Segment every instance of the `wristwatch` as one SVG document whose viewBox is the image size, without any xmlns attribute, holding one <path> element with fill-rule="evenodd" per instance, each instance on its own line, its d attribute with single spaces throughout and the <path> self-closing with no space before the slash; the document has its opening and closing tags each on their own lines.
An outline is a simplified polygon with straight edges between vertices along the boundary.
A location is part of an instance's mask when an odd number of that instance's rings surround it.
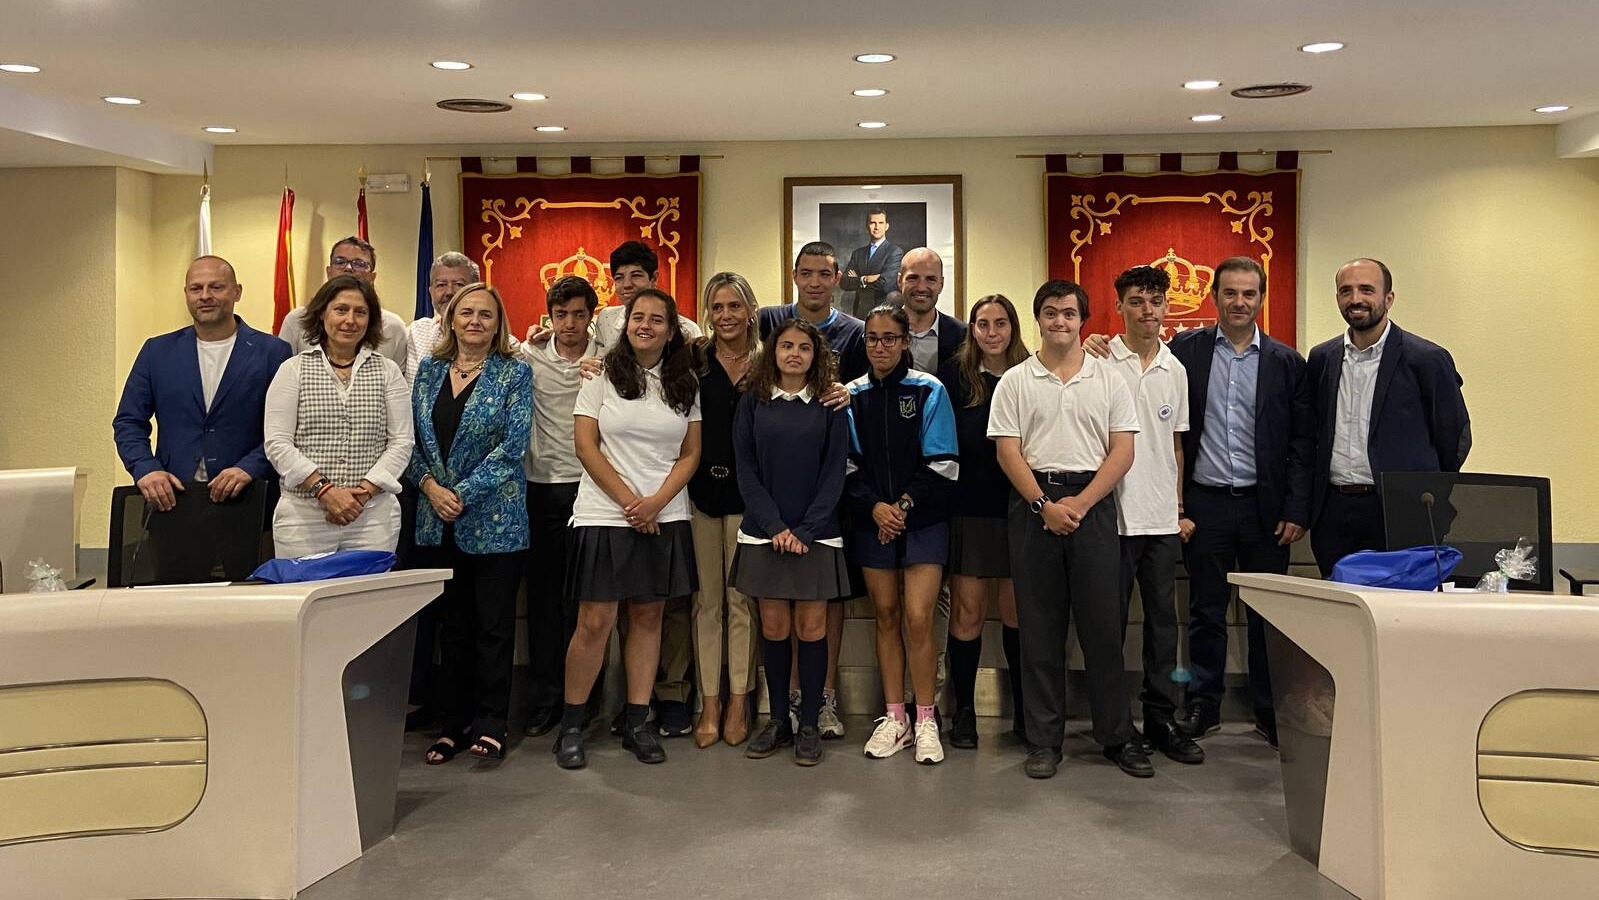
<svg viewBox="0 0 1599 900">
<path fill-rule="evenodd" d="M 333 481 L 324 475 L 320 479 L 312 485 L 308 489 L 314 497 L 318 496 L 324 488 L 333 486 Z"/>
<path fill-rule="evenodd" d="M 1031 511 L 1035 514 L 1041 514 L 1044 507 L 1048 501 L 1047 495 L 1043 494 L 1033 500 L 1029 504 Z"/>
<path fill-rule="evenodd" d="M 914 504 L 909 497 L 901 497 L 895 504 L 897 508 L 904 512 L 910 511 Z"/>
</svg>

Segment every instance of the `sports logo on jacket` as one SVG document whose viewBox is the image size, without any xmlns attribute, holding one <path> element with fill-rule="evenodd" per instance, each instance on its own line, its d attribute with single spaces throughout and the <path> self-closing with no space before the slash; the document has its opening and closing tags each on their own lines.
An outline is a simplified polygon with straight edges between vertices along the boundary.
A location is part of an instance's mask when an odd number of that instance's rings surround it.
<svg viewBox="0 0 1599 900">
<path fill-rule="evenodd" d="M 902 396 L 898 398 L 899 402 L 899 412 L 902 418 L 909 419 L 915 418 L 917 411 L 916 397 L 910 396 Z"/>
</svg>

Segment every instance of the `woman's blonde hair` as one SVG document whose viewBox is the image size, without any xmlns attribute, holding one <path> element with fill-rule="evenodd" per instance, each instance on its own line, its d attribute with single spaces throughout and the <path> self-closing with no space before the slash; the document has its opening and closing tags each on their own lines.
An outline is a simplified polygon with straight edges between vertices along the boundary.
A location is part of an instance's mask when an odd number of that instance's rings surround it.
<svg viewBox="0 0 1599 900">
<path fill-rule="evenodd" d="M 502 297 L 497 289 L 483 282 L 474 282 L 463 287 L 454 294 L 446 305 L 443 316 L 441 337 L 432 354 L 436 359 L 453 360 L 458 351 L 453 322 L 458 304 L 467 296 L 476 292 L 483 292 L 492 297 L 496 305 L 498 316 L 497 330 L 493 343 L 492 352 L 511 357 L 510 329 L 506 308 Z"/>
<path fill-rule="evenodd" d="M 702 294 L 700 311 L 702 318 L 700 323 L 706 344 L 696 348 L 696 371 L 703 374 L 714 351 L 716 333 L 712 319 L 711 306 L 714 295 L 723 288 L 731 289 L 747 305 L 749 316 L 748 332 L 750 363 L 746 371 L 746 378 L 756 370 L 765 348 L 760 336 L 759 313 L 759 303 L 751 286 L 742 275 L 732 272 L 718 272 L 707 280 Z"/>
</svg>

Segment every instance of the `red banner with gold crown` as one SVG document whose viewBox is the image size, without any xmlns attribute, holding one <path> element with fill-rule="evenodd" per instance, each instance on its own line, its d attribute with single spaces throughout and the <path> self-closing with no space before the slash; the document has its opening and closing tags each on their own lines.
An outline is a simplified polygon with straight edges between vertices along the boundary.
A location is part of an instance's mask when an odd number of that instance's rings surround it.
<svg viewBox="0 0 1599 900">
<path fill-rule="evenodd" d="M 611 250 L 628 240 L 638 240 L 655 250 L 659 260 L 657 287 L 675 297 L 680 315 L 696 317 L 700 226 L 700 172 L 664 174 L 491 174 L 461 173 L 462 251 L 481 265 L 484 280 L 499 289 L 507 305 L 514 334 L 519 336 L 546 315 L 545 298 L 549 285 L 563 275 L 576 274 L 592 282 L 603 306 L 615 303 L 609 261 Z"/>
<path fill-rule="evenodd" d="M 1162 267 L 1171 277 L 1165 335 L 1216 324 L 1217 313 L 1210 291 L 1216 263 L 1232 256 L 1247 256 L 1260 262 L 1268 276 L 1266 298 L 1257 321 L 1264 332 L 1294 347 L 1296 337 L 1298 170 L 1261 172 L 1229 171 L 1211 173 L 1099 174 L 1045 174 L 1048 277 L 1069 279 L 1083 286 L 1089 294 L 1091 315 L 1083 333 L 1115 334 L 1124 330 L 1115 309 L 1114 280 L 1123 270 L 1142 265 Z"/>
</svg>

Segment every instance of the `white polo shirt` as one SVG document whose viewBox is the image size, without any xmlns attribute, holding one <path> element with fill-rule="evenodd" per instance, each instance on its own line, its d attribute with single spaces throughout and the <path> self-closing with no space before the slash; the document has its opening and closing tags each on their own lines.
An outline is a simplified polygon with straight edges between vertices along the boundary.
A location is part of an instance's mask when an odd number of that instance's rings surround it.
<svg viewBox="0 0 1599 900">
<path fill-rule="evenodd" d="M 574 410 L 581 385 L 580 362 L 569 361 L 559 355 L 554 337 L 539 346 L 529 342 L 520 345 L 519 354 L 532 370 L 534 399 L 533 424 L 528 452 L 524 457 L 524 472 L 527 481 L 545 484 L 573 483 L 582 480 L 583 468 L 575 454 L 574 435 Z M 599 355 L 592 339 L 584 352 L 583 357 Z M 595 380 L 603 380 L 603 376 L 596 376 Z"/>
<path fill-rule="evenodd" d="M 1110 361 L 1132 393 L 1141 429 L 1135 438 L 1135 458 L 1131 468 L 1116 488 L 1119 533 L 1124 536 L 1177 534 L 1178 530 L 1177 505 L 1178 501 L 1175 435 L 1190 429 L 1186 370 L 1163 342 L 1154 360 L 1146 370 L 1138 354 L 1127 347 L 1120 334 L 1109 342 Z"/>
<path fill-rule="evenodd" d="M 988 421 L 987 437 L 1019 437 L 1023 458 L 1032 470 L 1050 472 L 1087 472 L 1097 470 L 1107 456 L 1111 432 L 1137 432 L 1141 429 L 1130 391 L 1120 377 L 1114 374 L 1111 362 L 1085 355 L 1081 370 L 1065 383 L 1039 361 L 1036 354 L 1005 372 L 995 390 Z"/>
<path fill-rule="evenodd" d="M 573 416 L 597 419 L 600 432 L 600 450 L 631 490 L 642 497 L 658 491 L 678 458 L 689 423 L 702 420 L 698 398 L 687 415 L 680 414 L 665 403 L 660 384 L 660 364 L 646 371 L 646 391 L 636 400 L 627 400 L 618 395 L 609 378 L 602 376 L 584 381 L 577 395 Z M 571 523 L 574 527 L 597 526 L 630 527 L 621 509 L 584 470 L 580 480 Z M 659 523 L 690 520 L 687 492 L 681 489 L 656 517 Z"/>
<path fill-rule="evenodd" d="M 618 304 L 599 309 L 594 324 L 594 341 L 598 347 L 598 355 L 603 356 L 618 343 L 623 333 L 625 306 Z M 679 326 L 686 342 L 702 337 L 702 331 L 694 320 L 679 314 Z"/>
</svg>

